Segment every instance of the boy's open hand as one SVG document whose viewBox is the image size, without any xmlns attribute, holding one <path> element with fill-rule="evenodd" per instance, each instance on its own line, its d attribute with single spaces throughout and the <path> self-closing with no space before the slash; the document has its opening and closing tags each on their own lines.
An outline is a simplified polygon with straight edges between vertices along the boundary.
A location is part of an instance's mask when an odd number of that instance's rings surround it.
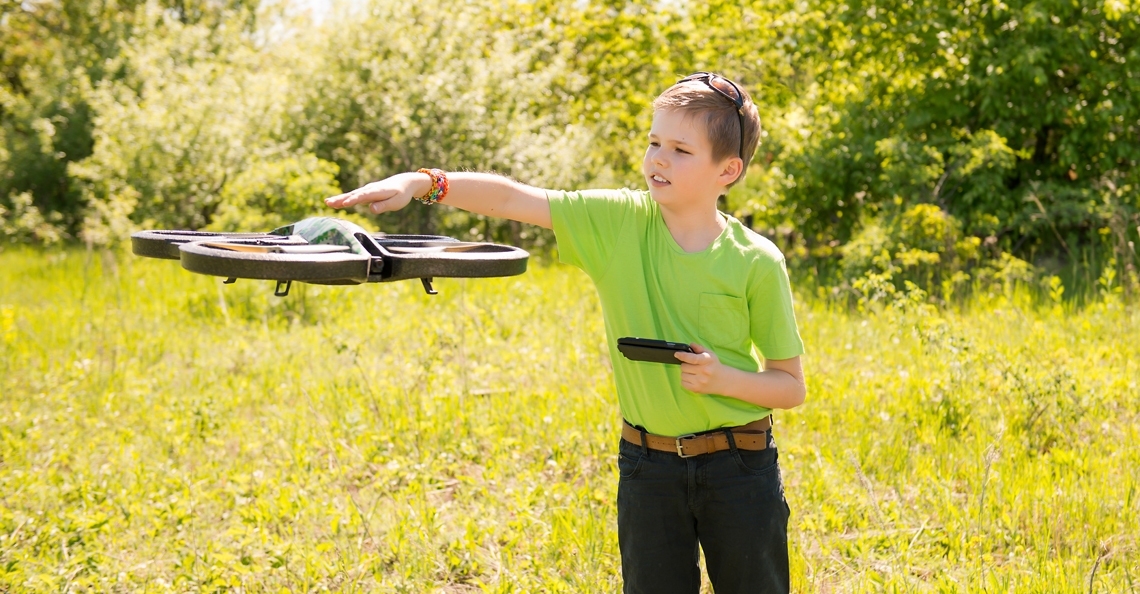
<svg viewBox="0 0 1140 594">
<path fill-rule="evenodd" d="M 350 207 L 359 204 L 370 204 L 371 213 L 379 213 L 399 210 L 406 206 L 414 196 L 425 195 L 431 189 L 431 179 L 427 174 L 411 172 L 399 174 L 379 181 L 373 182 L 355 190 L 325 199 L 326 205 L 338 209 Z"/>
<path fill-rule="evenodd" d="M 715 353 L 696 343 L 689 344 L 695 353 L 677 352 L 674 356 L 681 361 L 681 381 L 684 388 L 693 392 L 707 394 L 723 394 L 722 384 L 725 378 L 726 366 L 721 363 Z"/>
</svg>

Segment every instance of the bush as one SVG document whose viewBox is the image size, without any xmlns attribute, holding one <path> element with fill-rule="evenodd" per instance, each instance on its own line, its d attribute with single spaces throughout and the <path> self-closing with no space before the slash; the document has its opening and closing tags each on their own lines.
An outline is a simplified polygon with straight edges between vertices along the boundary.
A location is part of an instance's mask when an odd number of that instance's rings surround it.
<svg viewBox="0 0 1140 594">
<path fill-rule="evenodd" d="M 9 196 L 7 204 L 0 200 L 0 237 L 11 243 L 25 243 L 54 244 L 62 240 L 66 235 L 62 227 L 63 215 L 58 212 L 43 213 L 34 203 L 31 192 L 23 192 Z"/>
<path fill-rule="evenodd" d="M 841 267 L 844 278 L 848 280 L 865 275 L 869 272 L 892 273 L 899 283 L 909 280 L 929 290 L 940 286 L 943 279 L 949 279 L 978 260 L 980 239 L 970 236 L 964 237 L 958 220 L 933 204 L 917 204 L 896 215 L 881 215 L 868 222 L 851 241 L 841 248 Z"/>
<path fill-rule="evenodd" d="M 804 77 L 790 79 L 802 85 L 796 99 L 773 126 L 772 164 L 781 172 L 763 212 L 768 227 L 793 222 L 807 247 L 846 242 L 860 233 L 856 221 L 870 219 L 902 197 L 904 203 L 933 202 L 961 221 L 965 233 L 993 239 L 993 257 L 1004 250 L 1024 259 L 1047 257 L 1070 263 L 1079 262 L 1074 246 L 1097 244 L 1096 230 L 1108 222 L 1099 206 L 1117 188 L 1138 185 L 1140 146 L 1134 141 L 1140 122 L 1140 103 L 1133 99 L 1140 87 L 1135 65 L 1140 45 L 1140 14 L 1134 3 L 1053 1 L 964 4 L 922 0 L 890 0 L 871 3 L 824 2 L 811 5 L 829 16 L 809 28 L 819 39 L 801 46 Z M 1116 200 L 1129 214 L 1140 210 L 1140 194 L 1133 192 Z M 1137 225 L 1132 224 L 1118 246 L 1137 239 Z"/>
<path fill-rule="evenodd" d="M 81 234 L 88 242 L 103 244 L 123 241 L 136 228 L 198 229 L 208 225 L 220 204 L 220 194 L 226 183 L 258 159 L 271 159 L 290 151 L 273 141 L 271 133 L 286 107 L 278 91 L 279 77 L 266 54 L 258 51 L 239 29 L 213 28 L 203 24 L 184 24 L 150 4 L 138 18 L 132 41 L 119 57 L 127 74 L 119 80 L 103 82 L 88 98 L 97 113 L 93 153 L 84 160 L 71 163 L 67 171 L 81 191 L 85 205 Z"/>
<path fill-rule="evenodd" d="M 308 153 L 299 157 L 287 157 L 279 160 L 256 161 L 223 187 L 220 196 L 220 206 L 207 229 L 219 231 L 264 232 L 315 215 L 328 213 L 319 199 L 341 193 L 336 183 L 337 166 Z"/>
<path fill-rule="evenodd" d="M 1019 285 L 1031 285 L 1035 291 L 1060 296 L 1065 292 L 1056 276 L 1046 276 L 1029 262 L 1003 251 L 984 257 L 981 239 L 963 233 L 961 224 L 956 218 L 932 204 L 917 204 L 896 215 L 881 215 L 863 225 L 856 237 L 840 249 L 842 284 L 851 288 L 861 307 L 870 302 L 892 299 L 903 294 L 913 297 L 916 293 L 946 301 L 974 290 L 1000 291 L 1007 294 Z"/>
<path fill-rule="evenodd" d="M 297 152 L 307 152 L 339 166 L 338 182 L 345 191 L 390 175 L 427 166 L 458 170 L 495 171 L 541 187 L 574 188 L 605 174 L 606 165 L 589 155 L 597 141 L 591 129 L 571 117 L 562 98 L 550 91 L 568 74 L 564 51 L 553 37 L 531 37 L 498 21 L 504 9 L 497 3 L 478 1 L 459 5 L 436 0 L 377 2 L 349 18 L 343 16 L 298 38 L 292 46 L 279 48 L 289 67 L 285 93 L 290 112 L 281 119 L 278 140 Z M 374 219 L 387 232 L 455 234 L 475 239 L 536 243 L 551 239 L 548 231 L 530 230 L 538 235 L 524 238 L 519 224 L 485 218 L 447 208 L 421 208 L 417 204 L 396 213 L 387 213 Z"/>
</svg>

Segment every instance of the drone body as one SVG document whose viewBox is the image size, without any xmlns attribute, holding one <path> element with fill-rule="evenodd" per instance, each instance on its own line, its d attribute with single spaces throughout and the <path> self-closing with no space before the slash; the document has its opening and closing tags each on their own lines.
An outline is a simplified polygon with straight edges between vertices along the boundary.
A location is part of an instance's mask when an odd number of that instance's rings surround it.
<svg viewBox="0 0 1140 594">
<path fill-rule="evenodd" d="M 138 232 L 131 236 L 133 253 L 140 256 L 180 260 L 183 267 L 193 272 L 224 277 L 232 284 L 237 278 L 277 280 L 275 295 L 286 296 L 293 281 L 317 284 L 354 284 L 420 279 L 429 294 L 436 294 L 431 285 L 433 277 L 456 277 L 475 278 L 519 275 L 525 272 L 529 253 L 519 248 L 489 243 L 462 242 L 451 237 L 424 235 L 391 235 L 369 232 L 354 223 L 330 217 L 314 217 L 265 233 L 224 233 L 158 230 Z"/>
</svg>

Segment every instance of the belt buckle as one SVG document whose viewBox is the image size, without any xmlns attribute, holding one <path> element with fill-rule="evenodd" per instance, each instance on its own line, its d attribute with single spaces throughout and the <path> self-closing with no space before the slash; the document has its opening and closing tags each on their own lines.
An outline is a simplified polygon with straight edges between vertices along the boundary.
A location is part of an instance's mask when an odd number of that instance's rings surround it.
<svg viewBox="0 0 1140 594">
<path fill-rule="evenodd" d="M 696 437 L 696 434 L 686 434 L 675 438 L 675 442 L 677 453 L 679 457 L 684 458 L 694 457 L 700 454 L 686 455 L 683 451 L 682 440 Z"/>
</svg>

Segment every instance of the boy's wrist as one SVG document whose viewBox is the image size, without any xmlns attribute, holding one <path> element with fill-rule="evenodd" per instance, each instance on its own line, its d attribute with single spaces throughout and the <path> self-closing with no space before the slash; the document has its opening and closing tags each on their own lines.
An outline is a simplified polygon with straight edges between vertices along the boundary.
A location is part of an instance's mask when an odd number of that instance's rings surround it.
<svg viewBox="0 0 1140 594">
<path fill-rule="evenodd" d="M 409 179 L 407 187 L 410 194 L 414 199 L 425 195 L 431 191 L 432 185 L 432 179 L 430 175 L 426 173 L 416 172 L 409 172 L 404 174 Z"/>
</svg>

